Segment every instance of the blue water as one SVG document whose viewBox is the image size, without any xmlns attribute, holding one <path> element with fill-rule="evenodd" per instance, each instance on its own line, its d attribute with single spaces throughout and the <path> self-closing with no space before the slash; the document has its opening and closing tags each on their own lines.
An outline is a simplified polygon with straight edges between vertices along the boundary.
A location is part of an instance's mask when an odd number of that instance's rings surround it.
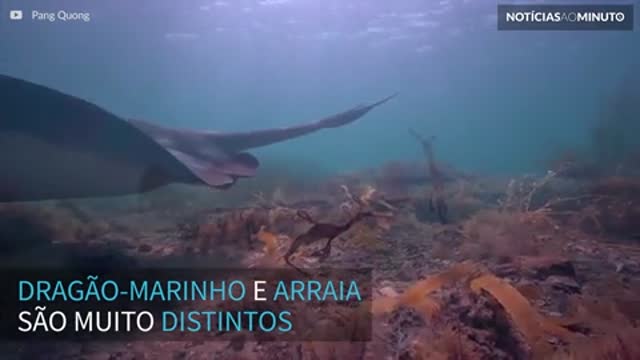
<svg viewBox="0 0 640 360">
<path fill-rule="evenodd" d="M 439 158 L 467 171 L 501 173 L 545 170 L 545 160 L 557 150 L 586 144 L 607 92 L 640 63 L 640 36 L 635 32 L 508 32 L 496 30 L 496 2 L 483 0 L 397 1 L 312 0 L 138 1 L 113 0 L 37 1 L 3 1 L 0 28 L 0 72 L 33 81 L 88 99 L 123 117 L 141 118 L 176 127 L 228 131 L 291 125 L 325 116 L 398 92 L 400 96 L 351 125 L 253 151 L 265 165 L 290 162 L 336 173 L 378 165 L 389 160 L 421 159 L 422 153 L 406 132 L 409 127 L 437 137 L 436 151 Z M 92 15 L 89 23 L 9 21 L 6 13 L 15 7 L 24 10 L 26 18 L 33 9 L 41 11 L 87 11 Z"/>
</svg>

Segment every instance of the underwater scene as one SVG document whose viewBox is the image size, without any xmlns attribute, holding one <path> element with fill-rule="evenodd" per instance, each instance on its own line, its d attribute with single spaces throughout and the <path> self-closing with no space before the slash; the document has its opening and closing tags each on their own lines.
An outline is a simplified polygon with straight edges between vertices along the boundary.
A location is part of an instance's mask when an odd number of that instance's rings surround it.
<svg viewBox="0 0 640 360">
<path fill-rule="evenodd" d="M 157 359 L 439 360 L 444 359 L 640 359 L 640 37 L 637 30 L 637 1 L 353 0 L 140 0 L 10 0 L 0 3 L 0 293 L 0 359 L 150 360 Z M 192 278 L 234 280 L 252 296 L 236 300 L 230 283 L 226 299 Z M 130 287 L 124 299 L 111 302 L 106 289 L 120 279 Z"/>
</svg>

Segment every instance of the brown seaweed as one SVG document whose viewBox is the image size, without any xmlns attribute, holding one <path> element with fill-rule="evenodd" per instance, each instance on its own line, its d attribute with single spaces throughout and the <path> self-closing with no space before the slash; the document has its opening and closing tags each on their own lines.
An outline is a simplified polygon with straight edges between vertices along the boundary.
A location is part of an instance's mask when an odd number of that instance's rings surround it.
<svg viewBox="0 0 640 360">
<path fill-rule="evenodd" d="M 448 221 L 447 215 L 448 207 L 444 199 L 444 178 L 435 161 L 433 146 L 434 136 L 428 139 L 419 134 L 414 129 L 409 129 L 409 133 L 421 144 L 427 160 L 429 174 L 432 184 L 432 190 L 428 198 L 429 210 L 432 212 L 436 212 L 441 223 L 445 225 Z"/>
</svg>

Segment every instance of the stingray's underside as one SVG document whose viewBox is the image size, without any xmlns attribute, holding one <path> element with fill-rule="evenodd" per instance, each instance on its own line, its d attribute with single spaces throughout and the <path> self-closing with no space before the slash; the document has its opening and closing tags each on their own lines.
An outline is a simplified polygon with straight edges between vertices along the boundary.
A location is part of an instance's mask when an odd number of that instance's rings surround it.
<svg viewBox="0 0 640 360">
<path fill-rule="evenodd" d="M 173 129 L 138 120 L 124 120 L 88 102 L 46 87 L 0 74 L 0 190 L 0 201 L 32 201 L 54 199 L 124 195 L 143 192 L 171 183 L 204 184 L 217 188 L 229 188 L 238 178 L 254 176 L 259 165 L 258 159 L 243 151 L 301 136 L 321 129 L 342 126 L 357 120 L 375 107 L 387 101 L 390 97 L 373 104 L 359 107 L 313 122 L 293 127 L 234 133 L 221 133 Z"/>
</svg>

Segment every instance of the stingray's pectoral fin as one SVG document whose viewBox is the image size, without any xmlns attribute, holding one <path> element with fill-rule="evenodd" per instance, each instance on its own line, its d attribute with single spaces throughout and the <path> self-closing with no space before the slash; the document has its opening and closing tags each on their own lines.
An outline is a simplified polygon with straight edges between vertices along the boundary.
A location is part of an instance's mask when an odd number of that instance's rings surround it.
<svg viewBox="0 0 640 360">
<path fill-rule="evenodd" d="M 203 132 L 187 134 L 180 134 L 170 130 L 164 129 L 162 135 L 156 137 L 174 137 L 174 143 L 180 142 L 176 135 L 184 137 L 183 142 L 193 141 L 186 138 L 196 138 L 205 143 L 214 144 L 216 148 L 228 153 L 235 153 L 245 150 L 269 145 L 285 141 L 312 133 L 322 129 L 341 127 L 357 120 L 373 109 L 385 103 L 398 95 L 394 94 L 371 104 L 358 106 L 348 110 L 315 121 L 293 126 L 281 128 L 275 128 L 243 132 L 229 133 L 209 133 Z"/>
<path fill-rule="evenodd" d="M 396 92 L 370 105 L 368 106 L 371 108 L 373 108 L 379 106 L 396 97 L 400 93 Z"/>
<path fill-rule="evenodd" d="M 259 164 L 257 159 L 250 154 L 246 153 L 241 153 L 239 154 L 235 154 L 226 159 L 211 164 L 199 172 L 198 171 L 194 171 L 199 177 L 209 185 L 221 189 L 226 189 L 232 186 L 240 178 L 254 177 Z"/>
<path fill-rule="evenodd" d="M 220 170 L 226 174 L 232 175 L 238 177 L 252 177 L 256 175 L 256 171 L 260 164 L 258 160 L 252 155 L 248 153 L 238 153 L 230 156 L 226 159 L 215 166 Z"/>
<path fill-rule="evenodd" d="M 223 157 L 195 157 L 176 150 L 170 150 L 171 153 L 199 178 L 208 185 L 220 189 L 225 189 L 230 187 L 240 178 L 254 176 L 259 165 L 259 161 L 253 156 L 247 153 L 240 153 L 227 155 Z"/>
<path fill-rule="evenodd" d="M 320 121 L 316 124 L 323 128 L 333 128 L 343 126 L 354 121 L 359 118 L 363 116 L 370 111 L 375 108 L 383 104 L 396 97 L 399 93 L 395 93 L 391 95 L 374 103 L 367 105 L 362 105 L 340 114 L 338 114 Z"/>
</svg>

